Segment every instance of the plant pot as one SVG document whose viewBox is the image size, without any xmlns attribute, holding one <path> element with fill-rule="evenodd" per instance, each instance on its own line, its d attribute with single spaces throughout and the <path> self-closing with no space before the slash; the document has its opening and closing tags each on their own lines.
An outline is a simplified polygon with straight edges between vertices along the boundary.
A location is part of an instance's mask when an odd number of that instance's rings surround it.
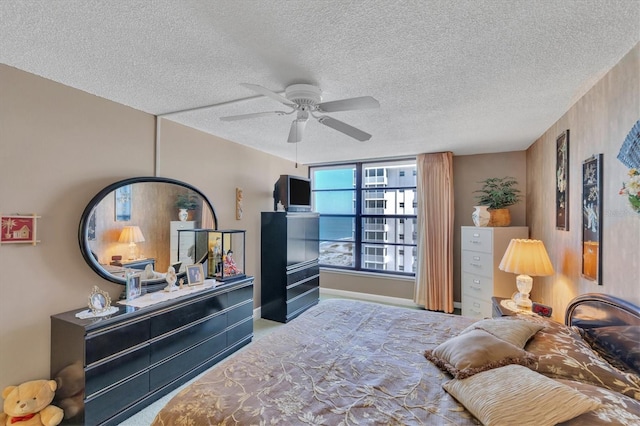
<svg viewBox="0 0 640 426">
<path fill-rule="evenodd" d="M 179 209 L 178 216 L 179 220 L 182 221 L 186 221 L 188 217 L 188 213 L 187 209 Z"/>
<path fill-rule="evenodd" d="M 472 214 L 472 219 L 475 226 L 481 227 L 485 227 L 489 225 L 491 213 L 488 210 L 488 206 L 474 206 L 474 210 Z"/>
<path fill-rule="evenodd" d="M 489 210 L 490 214 L 490 220 L 488 226 L 495 227 L 508 227 L 511 222 L 510 210 L 506 208 L 501 209 L 495 209 Z"/>
</svg>

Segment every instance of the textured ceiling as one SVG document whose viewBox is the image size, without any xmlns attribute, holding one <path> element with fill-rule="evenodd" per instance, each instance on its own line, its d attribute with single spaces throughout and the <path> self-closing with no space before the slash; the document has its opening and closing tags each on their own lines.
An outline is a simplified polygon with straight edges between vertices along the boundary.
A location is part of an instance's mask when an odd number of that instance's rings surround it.
<svg viewBox="0 0 640 426">
<path fill-rule="evenodd" d="M 167 114 L 166 118 L 275 155 L 308 164 L 344 160 L 391 157 L 449 150 L 459 155 L 526 149 L 640 40 L 640 0 L 480 0 L 476 1 L 438 0 L 407 1 L 187 0 L 105 1 L 101 0 L 47 1 L 1 0 L 0 5 L 0 62 L 155 115 Z M 257 84 L 280 93 L 292 83 L 313 83 L 322 87 L 324 101 L 369 95 L 379 100 L 381 109 L 329 114 L 373 135 L 369 142 L 359 142 L 311 120 L 302 143 L 286 143 L 291 117 L 272 116 L 233 122 L 220 122 L 221 116 L 282 109 L 280 104 L 240 86 L 241 82 Z M 177 114 L 168 113 L 211 106 Z"/>
</svg>

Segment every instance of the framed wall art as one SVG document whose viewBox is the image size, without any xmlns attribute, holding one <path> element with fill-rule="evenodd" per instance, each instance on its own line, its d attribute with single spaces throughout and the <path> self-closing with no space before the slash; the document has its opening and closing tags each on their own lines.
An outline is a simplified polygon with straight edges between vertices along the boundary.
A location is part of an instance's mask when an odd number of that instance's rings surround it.
<svg viewBox="0 0 640 426">
<path fill-rule="evenodd" d="M 131 185 L 127 185 L 119 187 L 115 191 L 115 221 L 131 221 L 131 193 L 132 189 Z"/>
<path fill-rule="evenodd" d="M 569 131 L 567 128 L 556 140 L 556 229 L 569 231 Z"/>
<path fill-rule="evenodd" d="M 603 154 L 597 154 L 583 162 L 582 167 L 582 242 L 583 246 L 582 267 L 582 277 L 595 281 L 602 286 L 602 260 L 601 256 L 602 250 L 602 216 L 603 208 L 601 200 L 602 188 L 602 162 Z"/>
<path fill-rule="evenodd" d="M 0 244 L 19 243 L 29 243 L 33 245 L 41 241 L 36 239 L 37 223 L 36 219 L 41 216 L 33 215 L 0 215 L 1 219 L 0 221 L 1 227 Z"/>
</svg>

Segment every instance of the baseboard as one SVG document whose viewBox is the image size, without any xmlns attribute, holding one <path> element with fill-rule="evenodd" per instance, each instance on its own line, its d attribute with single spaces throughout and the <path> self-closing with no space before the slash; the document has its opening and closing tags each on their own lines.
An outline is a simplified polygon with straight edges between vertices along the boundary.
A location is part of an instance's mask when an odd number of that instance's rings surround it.
<svg viewBox="0 0 640 426">
<path fill-rule="evenodd" d="M 411 299 L 407 299 L 357 292 L 326 288 L 319 288 L 320 295 L 335 296 L 350 298 L 359 299 L 404 306 L 413 307 L 417 306 Z M 253 310 L 253 319 L 256 320 L 261 319 L 261 307 L 258 307 Z M 454 302 L 454 309 L 461 309 L 461 302 Z"/>
<path fill-rule="evenodd" d="M 320 290 L 320 296 L 334 296 L 378 302 L 411 307 L 416 307 L 417 305 L 410 299 L 401 298 L 365 293 L 348 291 L 321 287 Z"/>
</svg>

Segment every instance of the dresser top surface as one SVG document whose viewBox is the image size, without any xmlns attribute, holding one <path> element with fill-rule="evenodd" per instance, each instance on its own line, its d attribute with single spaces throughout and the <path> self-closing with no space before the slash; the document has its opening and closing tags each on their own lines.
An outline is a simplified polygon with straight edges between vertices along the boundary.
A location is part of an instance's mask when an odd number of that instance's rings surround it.
<svg viewBox="0 0 640 426">
<path fill-rule="evenodd" d="M 82 319 L 76 317 L 76 314 L 87 309 L 86 307 L 52 315 L 51 319 L 74 324 L 83 327 L 87 330 L 105 327 L 125 321 L 133 321 L 139 317 L 143 317 L 148 314 L 153 314 L 166 308 L 206 296 L 212 296 L 225 293 L 234 290 L 252 285 L 253 281 L 253 277 L 247 277 L 233 281 L 225 282 L 214 287 L 191 293 L 172 299 L 144 307 L 136 307 L 127 305 L 123 305 L 116 302 L 112 303 L 112 307 L 118 308 L 118 311 L 105 316 Z"/>
</svg>

